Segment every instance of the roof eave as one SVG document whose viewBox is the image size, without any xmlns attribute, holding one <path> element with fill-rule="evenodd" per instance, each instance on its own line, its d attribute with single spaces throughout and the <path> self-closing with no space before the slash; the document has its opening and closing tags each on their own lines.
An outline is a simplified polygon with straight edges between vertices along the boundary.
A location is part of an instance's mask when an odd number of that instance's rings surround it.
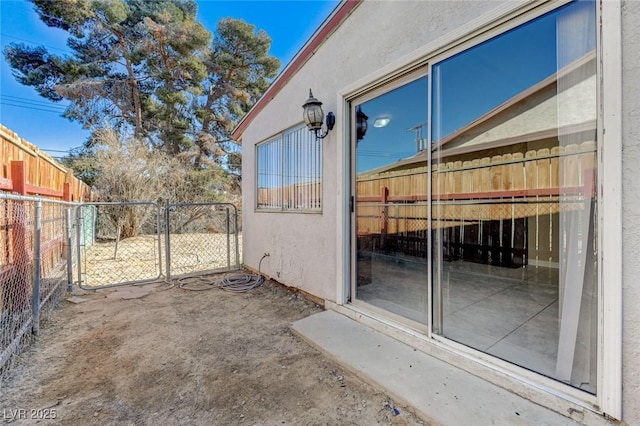
<svg viewBox="0 0 640 426">
<path fill-rule="evenodd" d="M 323 44 L 361 2 L 363 0 L 343 0 L 332 12 L 325 20 L 271 84 L 264 94 L 241 120 L 232 132 L 232 139 L 239 142 L 243 133 L 251 122 L 266 106 L 286 84 L 302 67 L 322 44 Z"/>
</svg>

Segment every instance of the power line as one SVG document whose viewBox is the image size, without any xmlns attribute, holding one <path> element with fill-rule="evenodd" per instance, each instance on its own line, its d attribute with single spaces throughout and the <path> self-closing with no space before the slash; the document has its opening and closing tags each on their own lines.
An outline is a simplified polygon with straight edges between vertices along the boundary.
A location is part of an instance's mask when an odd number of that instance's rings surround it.
<svg viewBox="0 0 640 426">
<path fill-rule="evenodd" d="M 34 103 L 28 103 L 26 102 L 0 98 L 0 101 L 8 105 L 15 106 L 20 106 L 26 108 L 43 108 L 50 111 L 58 112 L 63 113 L 66 109 L 66 107 L 62 107 L 53 105 L 40 104 Z"/>
<path fill-rule="evenodd" d="M 49 149 L 39 148 L 39 150 L 47 152 L 48 152 L 67 153 L 73 149 L 74 148 L 71 148 L 67 150 L 63 150 Z"/>
<path fill-rule="evenodd" d="M 0 100 L 0 104 L 8 106 L 10 106 L 28 109 L 46 112 L 48 112 L 60 114 L 64 112 L 64 110 L 57 110 L 51 109 L 39 108 L 32 106 L 26 105 L 14 104 L 3 101 Z"/>
<path fill-rule="evenodd" d="M 75 53 L 71 51 L 66 49 L 63 49 L 56 47 L 48 45 L 45 45 L 35 41 L 21 38 L 9 35 L 5 33 L 0 33 L 0 36 L 16 40 L 34 44 L 37 45 L 50 48 L 51 49 L 58 50 L 67 53 L 72 54 Z"/>
<path fill-rule="evenodd" d="M 41 111 L 63 113 L 67 109 L 68 105 L 59 105 L 51 101 L 36 100 L 12 95 L 0 94 L 0 103 L 5 105 Z"/>
<path fill-rule="evenodd" d="M 59 105 L 54 101 L 50 101 L 36 100 L 28 98 L 4 94 L 0 94 L 0 98 L 7 98 L 6 100 L 13 102 L 17 102 L 30 103 L 39 106 L 43 106 L 59 108 L 65 108 L 70 105 Z"/>
</svg>

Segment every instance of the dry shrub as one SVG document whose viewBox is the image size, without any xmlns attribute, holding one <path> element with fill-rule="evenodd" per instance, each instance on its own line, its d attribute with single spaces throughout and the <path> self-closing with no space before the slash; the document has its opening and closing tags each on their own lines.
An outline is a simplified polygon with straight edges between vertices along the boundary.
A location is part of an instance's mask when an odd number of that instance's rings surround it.
<svg viewBox="0 0 640 426">
<path fill-rule="evenodd" d="M 237 179 L 221 166 L 213 162 L 199 168 L 195 168 L 191 158 L 187 156 L 173 156 L 138 139 L 119 135 L 117 131 L 111 128 L 98 130 L 93 137 L 97 177 L 94 186 L 100 201 L 111 202 L 154 201 L 162 206 L 168 203 L 218 202 L 229 202 L 239 205 L 240 196 Z M 142 224 L 151 222 L 150 216 L 156 213 L 151 207 L 131 206 L 120 206 L 108 209 L 108 220 L 101 225 L 108 228 L 110 235 L 115 235 L 111 230 L 119 229 L 120 239 L 136 236 L 146 232 Z M 202 209 L 194 208 L 182 217 L 174 217 L 179 223 L 172 223 L 172 229 L 180 229 L 196 220 L 202 219 Z"/>
<path fill-rule="evenodd" d="M 114 129 L 106 128 L 97 132 L 94 137 L 95 145 L 97 176 L 95 187 L 100 201 L 109 202 L 153 201 L 160 202 L 174 198 L 176 192 L 180 192 L 189 173 L 188 167 L 176 158 L 151 148 L 144 142 L 132 137 L 121 137 Z M 123 206 L 109 210 L 109 222 L 104 225 L 120 229 L 120 239 L 139 235 L 143 224 L 150 215 L 156 213 L 152 208 L 136 206 Z"/>
</svg>

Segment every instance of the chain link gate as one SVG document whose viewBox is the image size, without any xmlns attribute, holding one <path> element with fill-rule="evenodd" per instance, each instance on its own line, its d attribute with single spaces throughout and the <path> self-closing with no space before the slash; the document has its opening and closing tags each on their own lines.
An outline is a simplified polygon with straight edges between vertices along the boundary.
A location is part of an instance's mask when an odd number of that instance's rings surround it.
<svg viewBox="0 0 640 426">
<path fill-rule="evenodd" d="M 167 279 L 240 269 L 240 240 L 237 208 L 231 203 L 180 203 L 178 204 L 169 204 L 165 210 L 166 253 Z"/>
<path fill-rule="evenodd" d="M 182 277 L 240 269 L 240 240 L 237 208 L 231 203 L 190 203 L 170 204 L 164 209 L 153 202 L 134 202 L 108 203 L 85 203 L 78 207 L 76 213 L 76 257 L 77 283 L 84 291 L 130 284 L 142 284 Z"/>
<path fill-rule="evenodd" d="M 162 239 L 164 234 L 161 219 L 161 208 L 154 202 L 124 202 L 122 203 L 89 203 L 79 206 L 76 218 L 78 255 L 77 265 L 78 285 L 83 289 L 88 290 L 128 284 L 139 284 L 157 281 L 163 277 L 162 256 Z"/>
</svg>

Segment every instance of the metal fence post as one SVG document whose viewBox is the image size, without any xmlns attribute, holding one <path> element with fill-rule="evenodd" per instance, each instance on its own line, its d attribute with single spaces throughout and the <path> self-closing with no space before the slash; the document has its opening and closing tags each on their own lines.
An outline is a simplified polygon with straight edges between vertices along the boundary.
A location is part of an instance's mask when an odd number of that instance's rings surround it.
<svg viewBox="0 0 640 426">
<path fill-rule="evenodd" d="M 164 217 L 163 211 L 159 205 L 154 203 L 156 211 L 156 234 L 158 238 L 158 253 L 159 271 L 161 277 L 162 271 L 162 232 L 163 234 L 162 228 Z"/>
<path fill-rule="evenodd" d="M 166 278 L 167 282 L 171 282 L 171 258 L 170 251 L 171 253 L 170 246 L 170 214 L 171 204 L 167 203 L 165 210 L 165 227 L 164 225 L 165 233 L 165 248 L 166 270 Z"/>
<path fill-rule="evenodd" d="M 231 251 L 230 244 L 230 214 L 229 207 L 226 207 L 226 223 L 227 255 L 227 269 L 231 271 L 230 249 Z"/>
<path fill-rule="evenodd" d="M 67 206 L 65 208 L 65 220 L 66 232 L 67 254 L 67 289 L 69 293 L 73 293 L 73 250 L 72 243 L 73 245 L 72 228 L 73 224 L 72 219 L 71 207 Z"/>
<path fill-rule="evenodd" d="M 38 200 L 36 204 L 34 227 L 34 275 L 32 301 L 33 322 L 32 325 L 32 333 L 37 336 L 39 333 L 40 311 L 40 295 L 41 273 L 41 245 L 42 201 Z"/>
<path fill-rule="evenodd" d="M 76 248 L 77 252 L 77 264 L 78 278 L 78 282 L 81 287 L 82 284 L 82 278 L 81 255 L 82 257 L 81 251 L 83 235 L 83 229 L 82 225 L 83 217 L 82 204 L 76 208 L 76 240 L 77 244 Z"/>
<path fill-rule="evenodd" d="M 234 230 L 235 234 L 235 245 L 236 263 L 236 267 L 239 268 L 240 267 L 239 248 L 239 239 L 238 218 L 238 211 L 236 206 L 232 206 L 234 207 L 234 214 L 235 226 Z"/>
</svg>

